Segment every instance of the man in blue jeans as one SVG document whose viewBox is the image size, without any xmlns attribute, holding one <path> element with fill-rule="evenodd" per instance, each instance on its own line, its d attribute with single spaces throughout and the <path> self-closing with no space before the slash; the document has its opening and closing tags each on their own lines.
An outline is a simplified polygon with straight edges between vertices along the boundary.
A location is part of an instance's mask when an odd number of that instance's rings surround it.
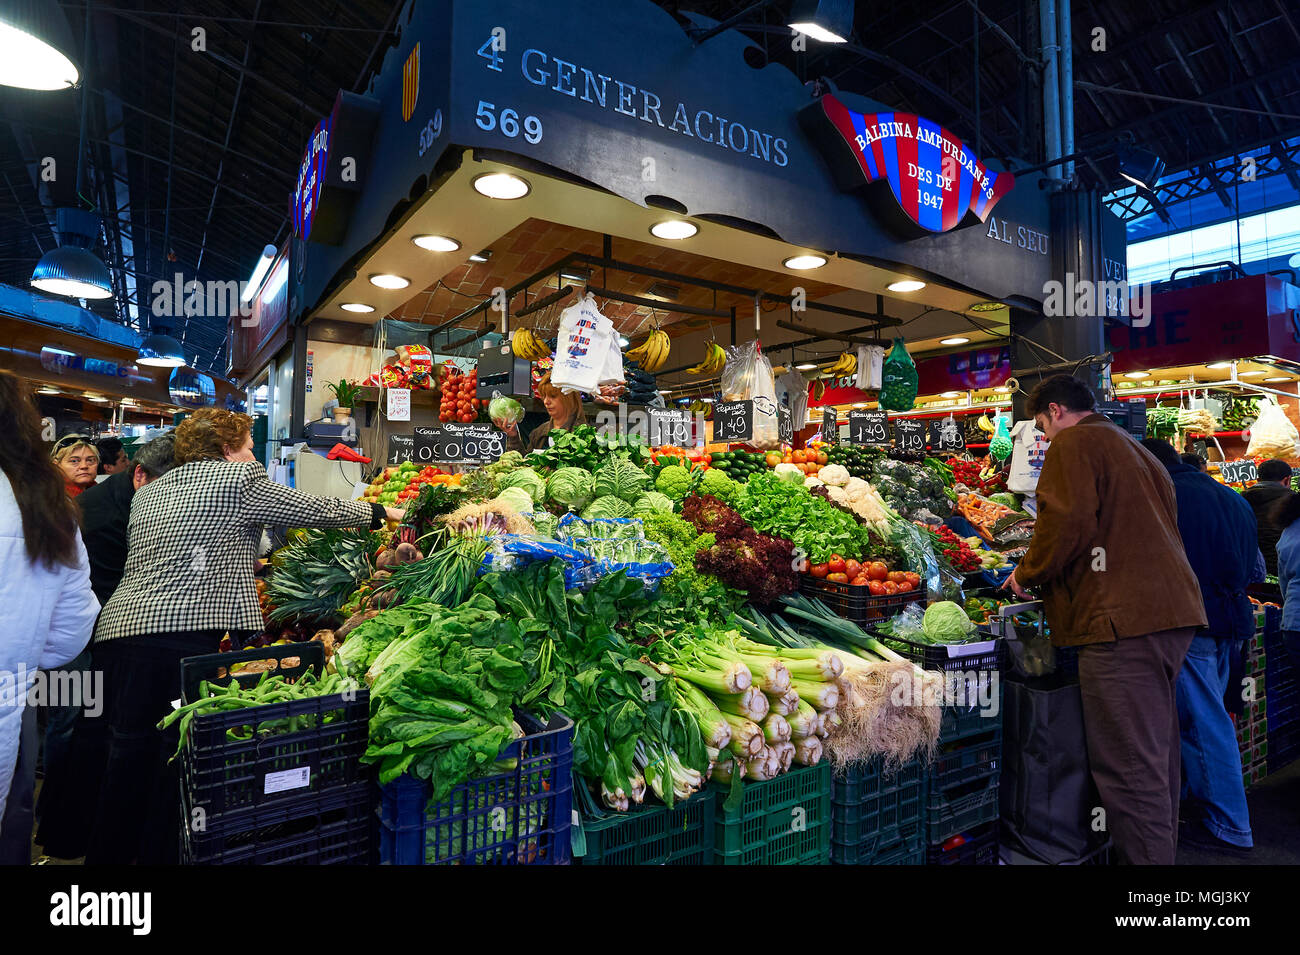
<svg viewBox="0 0 1300 955">
<path fill-rule="evenodd" d="M 1246 852 L 1253 846 L 1238 742 L 1223 699 L 1228 688 L 1231 656 L 1254 632 L 1254 613 L 1245 589 L 1248 583 L 1263 579 L 1258 566 L 1259 552 L 1256 521 L 1250 505 L 1235 492 L 1181 461 L 1176 451 L 1165 441 L 1150 438 L 1141 443 L 1166 467 L 1174 484 L 1178 511 L 1178 525 L 1184 548 L 1202 592 L 1209 627 L 1195 635 L 1175 684 L 1188 810 L 1200 809 L 1200 817 L 1187 820 L 1179 834 L 1180 843 L 1238 853 Z"/>
</svg>

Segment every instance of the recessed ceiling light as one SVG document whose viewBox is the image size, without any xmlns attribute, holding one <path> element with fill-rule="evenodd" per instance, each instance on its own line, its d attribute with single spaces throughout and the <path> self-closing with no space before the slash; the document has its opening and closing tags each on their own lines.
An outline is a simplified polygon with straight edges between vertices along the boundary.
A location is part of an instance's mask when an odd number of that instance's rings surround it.
<svg viewBox="0 0 1300 955">
<path fill-rule="evenodd" d="M 1134 383 L 1127 381 L 1123 381 L 1118 383 L 1118 387 L 1123 388 L 1130 388 L 1134 387 Z"/>
<path fill-rule="evenodd" d="M 711 397 L 701 397 L 702 402 L 712 404 L 710 403 L 714 403 L 714 399 Z"/>
<path fill-rule="evenodd" d="M 392 274 L 383 273 L 379 274 L 374 274 L 369 277 L 370 284 L 383 289 L 396 290 L 405 288 L 410 285 L 410 280 L 404 277 Z"/>
<path fill-rule="evenodd" d="M 1005 394 L 1010 393 L 1011 389 L 1005 386 L 1001 386 L 994 389 L 995 393 Z"/>
<path fill-rule="evenodd" d="M 488 198 L 508 200 L 521 198 L 529 193 L 531 188 L 528 182 L 521 178 L 509 173 L 498 172 L 482 174 L 474 178 L 472 185 L 475 190 Z"/>
<path fill-rule="evenodd" d="M 860 402 L 858 403 L 854 403 L 851 407 L 858 408 L 864 408 L 868 407 L 867 403 Z"/>
<path fill-rule="evenodd" d="M 957 336 L 940 340 L 940 344 L 945 345 L 962 345 L 970 342 L 970 338 Z"/>
<path fill-rule="evenodd" d="M 484 263 L 488 261 L 492 254 L 491 250 L 483 250 L 483 251 L 470 255 L 467 259 L 471 262 L 480 263 Z"/>
<path fill-rule="evenodd" d="M 1207 365 L 1207 368 L 1213 370 L 1220 370 L 1232 367 L 1232 362 L 1226 361 L 1212 363 Z"/>
<path fill-rule="evenodd" d="M 1150 375 L 1150 371 L 1139 371 L 1133 372 L 1125 373 L 1125 377 L 1131 379 L 1144 379 Z"/>
<path fill-rule="evenodd" d="M 418 235 L 413 237 L 411 241 L 420 248 L 434 252 L 453 252 L 461 248 L 460 242 L 452 238 L 436 235 Z"/>
<path fill-rule="evenodd" d="M 795 366 L 796 370 L 802 371 L 815 370 L 818 366 L 812 363 L 803 363 Z"/>
<path fill-rule="evenodd" d="M 1266 372 L 1259 370 L 1253 370 L 1239 373 L 1238 377 L 1251 377 L 1264 375 Z"/>
<path fill-rule="evenodd" d="M 1287 382 L 1293 380 L 1288 376 L 1276 376 L 1272 377 L 1267 377 L 1263 380 L 1267 383 L 1274 382 Z"/>
<path fill-rule="evenodd" d="M 677 219 L 679 220 L 667 220 L 653 224 L 650 229 L 651 234 L 659 238 L 667 240 L 681 240 L 695 236 L 700 230 L 693 222 Z"/>
<path fill-rule="evenodd" d="M 954 398 L 960 397 L 961 393 L 954 391 L 949 391 L 941 394 L 940 397 L 949 399 Z"/>
<path fill-rule="evenodd" d="M 886 288 L 890 291 L 905 293 L 917 291 L 926 287 L 926 283 L 916 280 L 901 280 L 888 284 Z"/>
<path fill-rule="evenodd" d="M 343 310 L 354 313 L 370 313 L 375 311 L 374 307 L 361 303 L 344 303 L 339 306 Z"/>
<path fill-rule="evenodd" d="M 822 267 L 827 264 L 827 259 L 823 256 L 815 254 L 802 254 L 789 257 L 783 261 L 783 265 L 787 268 L 793 270 L 809 270 Z"/>
<path fill-rule="evenodd" d="M 1002 302 L 986 301 L 974 303 L 968 307 L 968 311 L 977 312 L 988 312 L 997 311 L 1007 307 Z"/>
</svg>

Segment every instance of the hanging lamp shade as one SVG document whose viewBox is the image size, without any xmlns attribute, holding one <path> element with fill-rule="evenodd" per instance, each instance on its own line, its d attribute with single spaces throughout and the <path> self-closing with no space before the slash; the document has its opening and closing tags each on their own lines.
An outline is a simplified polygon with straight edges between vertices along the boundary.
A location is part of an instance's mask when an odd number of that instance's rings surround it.
<svg viewBox="0 0 1300 955">
<path fill-rule="evenodd" d="M 845 43 L 852 33 L 855 8 L 854 0 L 796 0 L 788 19 L 788 25 L 793 29 L 821 42 L 836 43 Z"/>
<path fill-rule="evenodd" d="M 45 292 L 80 299 L 106 299 L 112 297 L 111 281 L 107 267 L 95 254 L 86 249 L 70 245 L 66 245 L 50 250 L 40 259 L 32 274 L 31 285 Z"/>
<path fill-rule="evenodd" d="M 176 339 L 160 331 L 155 331 L 144 339 L 139 348 L 137 360 L 138 364 L 154 367 L 182 367 L 188 364 L 181 345 Z"/>
<path fill-rule="evenodd" d="M 36 90 L 59 90 L 73 87 L 81 80 L 81 73 L 75 61 L 76 53 L 67 19 L 56 0 L 6 0 L 0 7 L 0 85 Z"/>
</svg>

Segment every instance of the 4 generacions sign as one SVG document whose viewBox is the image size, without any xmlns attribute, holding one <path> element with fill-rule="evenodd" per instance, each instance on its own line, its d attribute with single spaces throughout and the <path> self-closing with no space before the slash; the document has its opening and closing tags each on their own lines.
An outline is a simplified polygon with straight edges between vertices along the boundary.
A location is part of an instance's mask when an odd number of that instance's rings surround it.
<svg viewBox="0 0 1300 955">
<path fill-rule="evenodd" d="M 948 231 L 985 220 L 996 204 L 1014 186 L 1014 175 L 988 169 L 961 140 L 936 123 L 914 114 L 894 112 L 861 113 L 850 109 L 833 95 L 826 95 L 800 112 L 800 123 L 825 155 L 839 188 L 849 191 L 867 186 L 874 209 L 903 234 L 918 235 Z"/>
</svg>

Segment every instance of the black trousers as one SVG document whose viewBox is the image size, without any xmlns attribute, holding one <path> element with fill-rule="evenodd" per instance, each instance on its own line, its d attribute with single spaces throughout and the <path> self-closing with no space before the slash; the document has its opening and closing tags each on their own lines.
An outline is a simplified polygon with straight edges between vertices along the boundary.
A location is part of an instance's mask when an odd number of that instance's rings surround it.
<svg viewBox="0 0 1300 955">
<path fill-rule="evenodd" d="M 133 864 L 174 865 L 179 863 L 180 794 L 178 764 L 169 762 L 178 745 L 179 727 L 175 724 L 166 731 L 157 730 L 157 724 L 171 709 L 171 702 L 181 697 L 180 661 L 187 657 L 216 652 L 225 631 L 170 633 L 121 638 L 93 645 L 96 665 L 103 668 L 108 728 L 107 757 L 85 859 L 88 866 Z"/>
</svg>

